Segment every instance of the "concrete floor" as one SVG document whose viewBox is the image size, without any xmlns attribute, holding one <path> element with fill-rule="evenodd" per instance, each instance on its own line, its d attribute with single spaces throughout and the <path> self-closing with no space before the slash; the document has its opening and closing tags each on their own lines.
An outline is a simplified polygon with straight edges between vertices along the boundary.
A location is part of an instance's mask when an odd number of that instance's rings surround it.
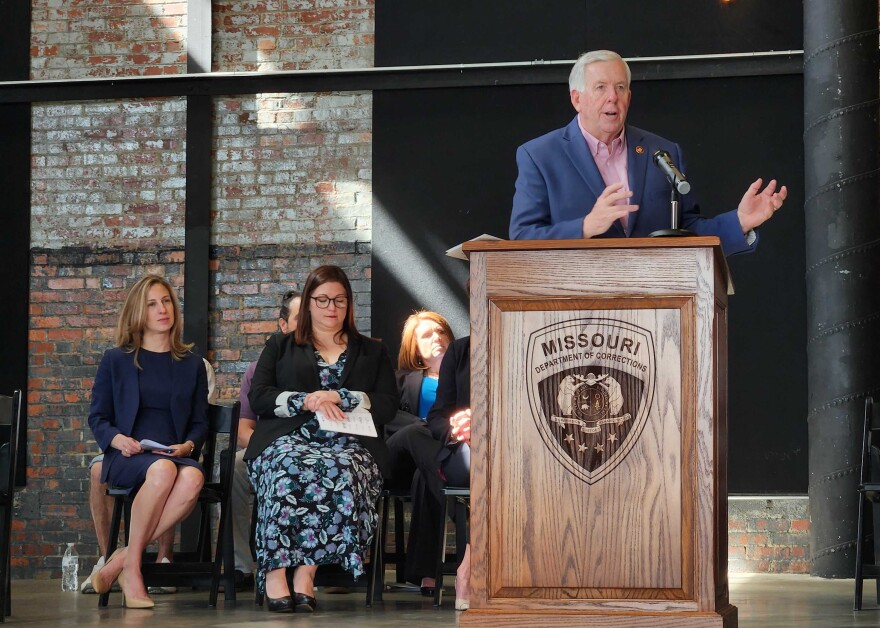
<svg viewBox="0 0 880 628">
<path fill-rule="evenodd" d="M 222 600 L 217 609 L 207 607 L 207 592 L 190 592 L 167 596 L 155 596 L 157 607 L 150 611 L 126 610 L 121 607 L 121 597 L 114 593 L 107 608 L 97 609 L 97 596 L 61 592 L 59 580 L 45 581 L 13 581 L 13 615 L 5 620 L 11 625 L 40 627 L 104 625 L 109 626 L 151 626 L 196 628 L 200 626 L 239 627 L 244 625 L 287 626 L 292 622 L 304 628 L 315 626 L 344 626 L 348 628 L 387 626 L 457 626 L 457 614 L 452 608 L 452 592 L 444 597 L 444 607 L 439 610 L 434 608 L 430 600 L 412 592 L 386 593 L 384 602 L 369 608 L 365 607 L 363 591 L 342 595 L 327 595 L 318 590 L 319 608 L 315 615 L 275 615 L 253 605 L 252 593 L 242 594 L 237 604 L 224 608 Z M 732 574 L 731 578 L 731 601 L 739 608 L 739 627 L 819 627 L 880 626 L 880 607 L 876 604 L 874 582 L 867 581 L 864 610 L 852 612 L 853 580 L 823 580 L 800 575 Z"/>
</svg>

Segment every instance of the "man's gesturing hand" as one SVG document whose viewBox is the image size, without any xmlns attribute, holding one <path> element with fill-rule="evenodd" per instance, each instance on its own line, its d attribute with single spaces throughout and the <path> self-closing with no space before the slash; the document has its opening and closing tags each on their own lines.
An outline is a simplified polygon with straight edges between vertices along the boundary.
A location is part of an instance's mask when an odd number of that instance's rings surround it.
<svg viewBox="0 0 880 628">
<path fill-rule="evenodd" d="M 583 221 L 583 238 L 590 238 L 605 233 L 612 225 L 616 221 L 629 214 L 638 210 L 638 206 L 626 204 L 622 205 L 615 205 L 616 202 L 630 198 L 633 193 L 624 189 L 624 183 L 618 182 L 606 187 L 595 203 L 592 209 L 585 217 Z"/>
</svg>

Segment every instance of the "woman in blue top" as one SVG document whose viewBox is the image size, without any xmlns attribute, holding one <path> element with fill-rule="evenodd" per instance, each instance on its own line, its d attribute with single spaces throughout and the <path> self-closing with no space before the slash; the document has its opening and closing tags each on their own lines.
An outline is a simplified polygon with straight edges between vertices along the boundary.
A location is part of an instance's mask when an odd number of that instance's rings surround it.
<svg viewBox="0 0 880 628">
<path fill-rule="evenodd" d="M 412 314 L 405 322 L 398 360 L 397 381 L 401 396 L 400 409 L 392 423 L 397 429 L 387 438 L 391 463 L 391 483 L 398 488 L 412 489 L 413 478 L 417 468 L 423 479 L 438 492 L 442 486 L 437 458 L 441 445 L 432 435 L 425 421 L 437 395 L 440 365 L 454 335 L 446 319 L 438 313 L 422 310 Z M 437 550 L 433 534 L 423 534 L 411 527 L 406 555 L 406 577 L 408 581 L 420 584 L 420 590 L 426 597 L 434 594 L 434 565 Z"/>
<path fill-rule="evenodd" d="M 409 316 L 404 325 L 398 358 L 397 381 L 401 396 L 400 409 L 415 416 L 409 423 L 423 423 L 435 400 L 438 382 L 439 368 L 448 346 L 454 339 L 454 335 L 447 320 L 436 312 L 420 310 Z"/>
<path fill-rule="evenodd" d="M 192 345 L 182 343 L 182 323 L 179 304 L 173 288 L 163 277 L 148 274 L 137 282 L 128 293 L 119 318 L 116 333 L 116 347 L 105 352 L 94 380 L 89 424 L 104 455 L 101 481 L 113 485 L 138 489 L 132 505 L 128 546 L 117 550 L 91 579 L 97 593 L 106 592 L 118 577 L 124 596 L 124 605 L 130 608 L 152 608 L 153 602 L 147 593 L 141 572 L 142 554 L 146 546 L 186 517 L 193 509 L 204 481 L 204 474 L 196 459 L 207 433 L 207 375 L 202 358 L 190 352 Z M 140 444 L 145 438 L 168 446 L 160 450 L 150 451 Z"/>
</svg>

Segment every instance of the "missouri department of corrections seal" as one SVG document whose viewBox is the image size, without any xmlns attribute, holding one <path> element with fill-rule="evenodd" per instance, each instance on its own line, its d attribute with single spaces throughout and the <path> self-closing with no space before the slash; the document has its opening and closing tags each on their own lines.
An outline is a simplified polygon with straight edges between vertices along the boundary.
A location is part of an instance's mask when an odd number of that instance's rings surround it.
<svg viewBox="0 0 880 628">
<path fill-rule="evenodd" d="M 577 318 L 548 326 L 531 333 L 527 347 L 528 381 L 527 385 L 530 409 L 543 441 L 557 459 L 572 473 L 590 485 L 612 471 L 627 455 L 637 440 L 646 422 L 653 398 L 655 381 L 655 356 L 653 336 L 649 331 L 628 322 L 607 318 Z"/>
</svg>

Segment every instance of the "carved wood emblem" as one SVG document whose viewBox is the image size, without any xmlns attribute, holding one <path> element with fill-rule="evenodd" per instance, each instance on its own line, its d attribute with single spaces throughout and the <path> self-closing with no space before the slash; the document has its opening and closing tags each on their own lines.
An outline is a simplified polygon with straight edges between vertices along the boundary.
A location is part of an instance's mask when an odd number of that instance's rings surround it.
<svg viewBox="0 0 880 628">
<path fill-rule="evenodd" d="M 529 367 L 528 391 L 531 411 L 542 438 L 549 449 L 571 472 L 590 485 L 614 470 L 631 450 L 645 425 L 653 397 L 655 376 L 653 336 L 649 331 L 625 321 L 590 318 L 571 320 L 551 325 L 533 332 L 529 338 L 527 363 Z"/>
</svg>

